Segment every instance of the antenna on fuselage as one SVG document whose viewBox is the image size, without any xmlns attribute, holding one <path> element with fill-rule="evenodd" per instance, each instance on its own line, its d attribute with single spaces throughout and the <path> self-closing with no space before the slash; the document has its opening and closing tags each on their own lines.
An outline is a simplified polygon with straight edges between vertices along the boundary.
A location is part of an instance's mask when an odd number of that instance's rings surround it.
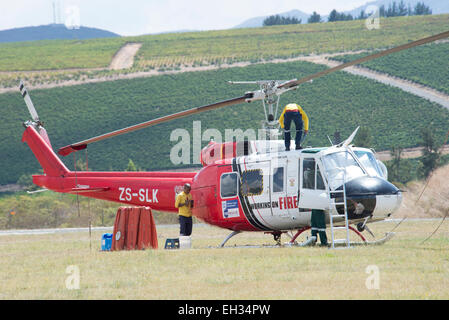
<svg viewBox="0 0 449 320">
<path fill-rule="evenodd" d="M 360 127 L 361 126 L 357 127 L 351 135 L 344 141 L 337 145 L 338 147 L 342 147 L 342 146 L 346 147 L 350 145 L 357 133 Z"/>
</svg>

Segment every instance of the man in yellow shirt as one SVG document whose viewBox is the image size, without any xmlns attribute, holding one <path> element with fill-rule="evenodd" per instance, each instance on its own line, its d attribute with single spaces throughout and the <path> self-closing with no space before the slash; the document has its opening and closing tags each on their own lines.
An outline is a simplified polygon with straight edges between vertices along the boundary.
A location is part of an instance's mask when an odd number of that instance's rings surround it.
<svg viewBox="0 0 449 320">
<path fill-rule="evenodd" d="M 178 208 L 178 213 L 180 225 L 180 236 L 190 236 L 192 232 L 192 225 L 193 227 L 192 218 L 192 212 L 191 208 L 193 207 L 193 203 L 192 196 L 190 193 L 191 187 L 188 183 L 184 185 L 184 191 L 176 196 L 175 207 Z"/>
<path fill-rule="evenodd" d="M 297 104 L 287 104 L 284 109 L 279 119 L 280 126 L 284 129 L 284 139 L 285 143 L 286 151 L 290 151 L 291 131 L 291 122 L 293 121 L 295 124 L 296 133 L 295 140 L 296 150 L 302 149 L 301 145 L 302 131 L 304 125 L 304 136 L 308 133 L 309 127 L 309 120 L 304 110 Z"/>
</svg>

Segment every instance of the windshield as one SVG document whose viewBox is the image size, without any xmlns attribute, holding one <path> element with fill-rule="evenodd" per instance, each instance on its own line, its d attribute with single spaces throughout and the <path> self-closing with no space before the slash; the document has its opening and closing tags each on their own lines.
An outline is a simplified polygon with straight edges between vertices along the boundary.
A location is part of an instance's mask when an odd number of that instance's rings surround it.
<svg viewBox="0 0 449 320">
<path fill-rule="evenodd" d="M 342 151 L 326 155 L 323 157 L 322 162 L 323 162 L 329 183 L 330 189 L 335 189 L 342 185 L 344 179 L 348 181 L 365 174 L 357 162 L 354 158 L 348 151 Z"/>
<path fill-rule="evenodd" d="M 372 152 L 366 151 L 354 151 L 354 152 L 362 164 L 366 169 L 368 172 L 369 176 L 374 176 L 383 177 L 382 171 L 379 167 L 377 162 Z"/>
</svg>

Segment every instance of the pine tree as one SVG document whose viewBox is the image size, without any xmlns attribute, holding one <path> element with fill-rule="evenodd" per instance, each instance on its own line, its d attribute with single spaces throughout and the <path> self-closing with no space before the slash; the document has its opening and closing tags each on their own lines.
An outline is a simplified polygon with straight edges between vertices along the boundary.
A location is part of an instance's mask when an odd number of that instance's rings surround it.
<svg viewBox="0 0 449 320">
<path fill-rule="evenodd" d="M 329 15 L 328 20 L 328 22 L 332 22 L 337 21 L 337 17 L 338 13 L 334 8 L 334 11 L 333 9 Z"/>
<path fill-rule="evenodd" d="M 263 22 L 263 26 L 281 25 L 294 24 L 301 24 L 302 20 L 294 17 L 283 17 L 279 15 L 274 15 L 267 17 Z"/>
<path fill-rule="evenodd" d="M 128 172 L 132 172 L 137 171 L 137 169 L 134 163 L 130 158 L 128 164 L 128 165 L 126 169 L 124 170 Z"/>
<path fill-rule="evenodd" d="M 440 155 L 438 151 L 439 147 L 436 142 L 433 134 L 430 128 L 426 128 L 421 131 L 422 139 L 422 144 L 424 147 L 422 156 L 420 161 L 422 162 L 421 173 L 422 177 L 428 178 L 432 171 L 435 170 L 438 165 L 440 159 Z"/>
<path fill-rule="evenodd" d="M 87 167 L 86 162 L 81 159 L 78 159 L 76 162 L 75 169 L 78 171 L 87 171 Z"/>
<path fill-rule="evenodd" d="M 403 0 L 401 0 L 398 6 L 398 11 L 397 15 L 400 16 L 406 16 L 408 11 L 406 6 Z"/>
<path fill-rule="evenodd" d="M 388 169 L 389 173 L 389 180 L 392 181 L 401 181 L 401 176 L 400 172 L 403 148 L 397 146 L 393 146 L 390 151 L 392 158 L 390 165 Z"/>
<path fill-rule="evenodd" d="M 334 10 L 332 10 L 328 18 L 328 22 L 341 21 L 346 21 L 353 20 L 353 16 L 350 14 L 341 13 L 337 12 L 334 8 Z"/>
<path fill-rule="evenodd" d="M 319 15 L 318 13 L 314 11 L 312 15 L 309 18 L 307 22 L 310 23 L 318 23 L 322 22 L 321 19 L 320 13 Z"/>
<path fill-rule="evenodd" d="M 366 11 L 362 10 L 361 11 L 358 17 L 357 18 L 357 19 L 362 20 L 368 18 L 368 15 L 364 12 Z"/>
<path fill-rule="evenodd" d="M 358 132 L 354 140 L 354 145 L 358 147 L 362 147 L 367 148 L 371 147 L 371 141 L 372 139 L 369 128 L 365 127 L 361 127 Z"/>
<path fill-rule="evenodd" d="M 422 2 L 418 2 L 415 6 L 414 11 L 414 15 L 428 15 L 432 14 L 432 10 Z"/>
</svg>

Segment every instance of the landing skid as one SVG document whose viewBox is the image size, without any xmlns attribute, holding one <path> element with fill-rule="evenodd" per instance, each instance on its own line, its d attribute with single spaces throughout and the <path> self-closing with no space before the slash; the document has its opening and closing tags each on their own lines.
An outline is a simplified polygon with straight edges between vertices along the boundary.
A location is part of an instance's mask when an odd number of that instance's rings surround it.
<svg viewBox="0 0 449 320">
<path fill-rule="evenodd" d="M 390 233 L 386 233 L 384 237 L 381 239 L 373 241 L 355 242 L 350 242 L 350 246 L 362 246 L 377 245 L 381 245 L 385 243 L 393 238 L 395 234 L 394 232 L 388 232 Z M 346 246 L 346 244 L 344 243 L 338 244 L 336 243 L 335 245 L 336 247 L 341 246 Z"/>
<path fill-rule="evenodd" d="M 234 236 L 242 232 L 240 231 L 233 231 L 232 233 L 228 235 L 220 245 L 219 247 L 221 248 L 224 247 L 224 246 L 226 243 L 228 241 Z"/>
<path fill-rule="evenodd" d="M 312 236 L 301 243 L 296 243 L 296 238 L 302 233 L 310 229 L 310 227 L 304 227 L 297 232 L 292 238 L 289 242 L 282 244 L 278 243 L 274 245 L 240 245 L 228 246 L 234 248 L 264 248 L 289 247 L 299 247 L 314 246 L 317 240 L 315 236 Z M 354 231 L 362 240 L 362 242 L 350 242 L 350 246 L 360 246 L 377 245 L 381 245 L 392 239 L 396 233 L 392 232 L 386 233 L 384 237 L 378 240 L 372 241 L 367 241 L 362 234 L 355 229 L 350 226 L 350 230 Z M 234 231 L 227 236 L 224 240 L 218 247 L 223 248 L 228 241 L 233 237 L 242 231 Z M 347 245 L 345 243 L 337 244 L 336 242 L 335 247 L 343 246 Z"/>
<path fill-rule="evenodd" d="M 263 247 L 270 248 L 280 247 L 284 246 L 280 243 L 280 238 L 281 234 L 279 233 L 275 233 L 274 236 L 275 241 L 277 242 L 276 245 L 243 245 L 239 246 L 235 245 L 231 247 L 233 248 L 259 248 Z M 307 246 L 314 245 L 316 241 L 316 237 L 312 236 L 302 243 L 290 242 L 285 244 L 285 246 L 290 246 L 288 247 L 295 246 L 302 247 Z M 238 234 L 242 232 L 240 231 L 234 231 L 228 235 L 219 246 L 219 248 L 223 248 L 226 243 L 233 237 Z"/>
</svg>

